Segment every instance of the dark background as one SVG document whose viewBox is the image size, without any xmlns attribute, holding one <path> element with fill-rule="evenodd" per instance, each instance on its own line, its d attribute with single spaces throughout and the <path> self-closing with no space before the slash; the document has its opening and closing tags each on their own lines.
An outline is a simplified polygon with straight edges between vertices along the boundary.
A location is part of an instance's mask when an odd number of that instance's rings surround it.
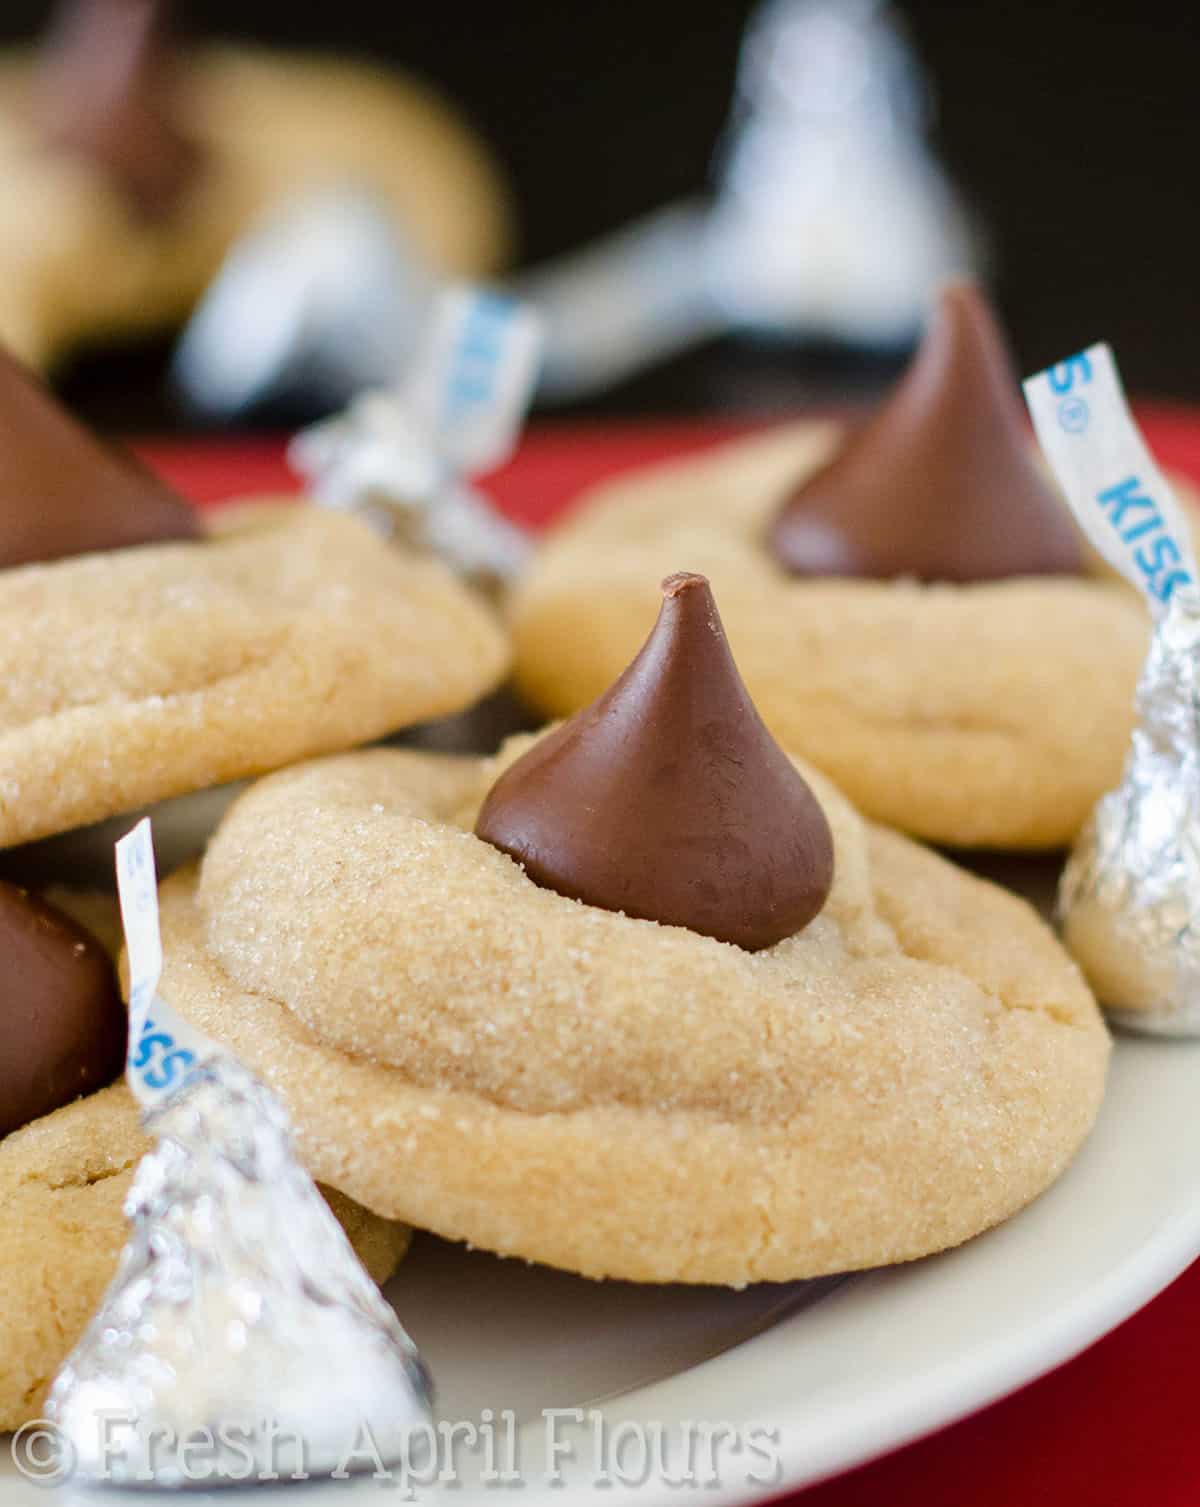
<svg viewBox="0 0 1200 1507">
<path fill-rule="evenodd" d="M 900 7 L 939 92 L 938 140 L 945 160 L 990 230 L 997 257 L 995 290 L 1025 371 L 1099 337 L 1115 344 L 1128 385 L 1143 394 L 1200 399 L 1197 273 L 1200 266 L 1197 93 L 1200 82 L 1200 14 L 1195 3 L 1138 4 L 1131 0 L 906 0 Z M 490 141 L 515 182 L 525 260 L 553 255 L 705 183 L 709 158 L 729 102 L 737 45 L 750 4 L 671 0 L 504 0 L 500 3 L 345 0 L 320 5 L 294 0 L 190 0 L 181 17 L 191 32 L 350 50 L 391 58 L 439 83 Z M 775 405 L 810 392 L 861 390 L 887 373 L 797 352 L 751 352 L 724 345 L 625 387 L 602 406 L 609 410 Z M 46 17 L 46 0 L 2 0 L 0 36 L 29 35 Z M 70 383 L 86 402 L 106 373 L 89 361 Z"/>
</svg>

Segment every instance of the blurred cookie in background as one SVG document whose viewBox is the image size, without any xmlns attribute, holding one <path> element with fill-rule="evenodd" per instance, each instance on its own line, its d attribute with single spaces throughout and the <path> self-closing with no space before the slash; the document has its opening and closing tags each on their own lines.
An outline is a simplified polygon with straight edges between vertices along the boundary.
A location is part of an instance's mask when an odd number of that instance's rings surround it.
<svg viewBox="0 0 1200 1507">
<path fill-rule="evenodd" d="M 181 324 L 235 242 L 264 215 L 295 194 L 341 184 L 371 195 L 402 241 L 438 275 L 479 275 L 503 267 L 511 251 L 508 194 L 485 147 L 433 91 L 412 78 L 359 62 L 234 46 L 177 44 L 158 0 L 62 0 L 38 50 L 0 56 L 0 338 L 29 363 L 47 370 L 82 344 L 150 334 Z"/>
</svg>

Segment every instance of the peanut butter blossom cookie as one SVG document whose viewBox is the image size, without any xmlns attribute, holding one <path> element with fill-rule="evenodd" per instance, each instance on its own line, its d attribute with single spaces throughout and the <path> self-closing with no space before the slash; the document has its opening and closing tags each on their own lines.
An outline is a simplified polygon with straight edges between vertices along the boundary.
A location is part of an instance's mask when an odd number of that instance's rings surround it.
<svg viewBox="0 0 1200 1507">
<path fill-rule="evenodd" d="M 781 744 L 824 770 L 867 815 L 934 841 L 963 846 L 1041 848 L 1063 845 L 1076 834 L 1097 798 L 1117 781 L 1131 731 L 1133 690 L 1149 637 L 1145 614 L 1135 596 L 1088 560 L 1065 506 L 1033 460 L 1010 359 L 990 312 L 973 288 L 947 289 L 911 367 L 875 417 L 847 434 L 828 424 L 798 423 L 601 486 L 550 535 L 510 601 L 519 688 L 548 715 L 568 715 L 595 697 L 627 661 L 655 615 L 654 577 L 682 565 L 706 572 L 716 587 L 734 651 L 762 717 Z"/>
<path fill-rule="evenodd" d="M 314 1173 L 374 1210 L 486 1248 L 598 1277 L 733 1284 L 797 1278 L 909 1259 L 961 1242 L 1017 1210 L 1059 1176 L 1088 1132 L 1102 1098 L 1109 1042 L 1078 970 L 1028 905 L 895 834 L 865 823 L 827 780 L 786 757 L 766 731 L 737 672 L 706 580 L 690 573 L 668 578 L 658 621 L 638 657 L 596 703 L 548 734 L 517 740 L 492 762 L 381 749 L 312 763 L 259 782 L 228 813 L 199 869 L 170 878 L 160 892 L 167 963 L 162 988 L 175 1007 L 261 1072 L 285 1100 Z"/>
<path fill-rule="evenodd" d="M 39 1416 L 49 1382 L 83 1331 L 114 1273 L 127 1230 L 122 1208 L 136 1164 L 151 1145 L 140 1131 L 136 1107 L 118 1078 L 124 1064 L 126 1021 L 111 957 L 97 938 L 56 904 L 0 882 L 0 957 L 4 958 L 0 1042 L 0 1432 Z M 367 1212 L 340 1194 L 326 1194 L 366 1267 L 379 1282 L 391 1275 L 407 1246 L 408 1230 Z M 97 896 L 61 901 L 90 915 L 106 903 Z"/>
<path fill-rule="evenodd" d="M 47 366 L 81 340 L 162 328 L 182 321 L 233 244 L 263 214 L 290 197 L 349 181 L 370 191 L 434 269 L 458 277 L 488 274 L 506 259 L 510 238 L 507 198 L 484 147 L 434 94 L 414 81 L 360 64 L 238 47 L 173 47 L 162 23 L 166 7 L 153 0 L 63 0 L 40 54 L 0 56 L 0 337 L 33 365 Z"/>
<path fill-rule="evenodd" d="M 26 842 L 155 802 L 376 738 L 402 727 L 463 709 L 496 685 L 507 665 L 507 645 L 488 608 L 436 562 L 398 549 L 382 550 L 364 524 L 308 507 L 268 506 L 246 509 L 207 538 L 193 510 L 132 460 L 82 429 L 17 361 L 0 352 L 0 847 Z"/>
</svg>

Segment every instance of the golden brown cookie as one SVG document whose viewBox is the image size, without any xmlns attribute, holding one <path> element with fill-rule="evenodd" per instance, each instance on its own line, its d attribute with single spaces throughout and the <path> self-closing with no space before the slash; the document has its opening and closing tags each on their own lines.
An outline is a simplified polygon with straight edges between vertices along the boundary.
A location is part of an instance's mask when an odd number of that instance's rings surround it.
<svg viewBox="0 0 1200 1507">
<path fill-rule="evenodd" d="M 599 694 L 628 661 L 655 618 L 659 577 L 676 570 L 700 571 L 711 579 L 739 667 L 762 716 L 782 745 L 824 770 L 865 814 L 930 840 L 966 847 L 1043 848 L 1063 845 L 1075 835 L 1098 797 L 1119 779 L 1132 727 L 1132 695 L 1149 639 L 1145 613 L 1135 594 L 1109 577 L 1041 577 L 962 585 L 788 576 L 763 545 L 769 522 L 791 489 L 831 455 L 841 436 L 830 424 L 798 423 L 776 428 L 685 460 L 668 462 L 596 487 L 548 538 L 510 601 L 518 688 L 538 709 L 555 716 L 571 713 Z"/>
<path fill-rule="evenodd" d="M 167 963 L 162 990 L 175 1007 L 265 1076 L 289 1107 L 305 1159 L 322 1179 L 379 1212 L 493 1250 L 600 1277 L 737 1284 L 804 1277 L 914 1258 L 965 1240 L 1019 1209 L 1061 1174 L 1089 1130 L 1101 1102 L 1109 1047 L 1105 1028 L 1077 969 L 1026 903 L 861 818 L 825 779 L 808 776 L 834 833 L 835 881 L 824 910 L 802 933 L 758 952 L 576 902 L 534 884 L 511 858 L 471 834 L 480 803 L 496 777 L 529 743 L 518 739 L 494 762 L 378 750 L 324 760 L 273 776 L 247 791 L 224 820 L 200 869 L 170 878 L 160 892 Z"/>
<path fill-rule="evenodd" d="M 224 532 L 208 541 L 100 553 L 0 573 L 0 847 L 23 843 L 155 801 L 373 739 L 407 725 L 462 709 L 498 683 L 508 663 L 504 637 L 489 610 L 439 564 L 395 549 L 382 549 L 364 524 L 312 508 L 257 510 L 253 528 Z"/>
<path fill-rule="evenodd" d="M 177 114 L 199 155 L 200 169 L 169 216 L 157 219 L 140 215 L 90 163 L 46 149 L 29 119 L 31 66 L 25 55 L 10 55 L 0 66 L 0 340 L 31 364 L 45 368 L 80 341 L 150 331 L 182 322 L 233 244 L 259 217 L 292 196 L 349 182 L 377 193 L 433 267 L 450 276 L 485 276 L 504 262 L 510 247 L 509 203 L 485 148 L 431 90 L 411 79 L 362 64 L 215 45 L 194 50 L 181 73 Z"/>
<path fill-rule="evenodd" d="M 52 1378 L 82 1333 L 114 1272 L 129 1230 L 122 1210 L 136 1164 L 151 1146 L 139 1127 L 135 1102 L 120 1083 L 40 1119 L 0 1141 L 0 1433 L 39 1416 Z M 384 1283 L 399 1265 L 409 1241 L 409 1230 L 370 1213 L 339 1193 L 322 1190 L 372 1279 Z"/>
</svg>

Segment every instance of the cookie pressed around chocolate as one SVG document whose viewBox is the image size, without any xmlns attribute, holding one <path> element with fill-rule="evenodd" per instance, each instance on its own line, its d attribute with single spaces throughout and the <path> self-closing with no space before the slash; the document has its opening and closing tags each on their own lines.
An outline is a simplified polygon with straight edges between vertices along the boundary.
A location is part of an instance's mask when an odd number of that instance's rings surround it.
<svg viewBox="0 0 1200 1507">
<path fill-rule="evenodd" d="M 792 488 L 827 462 L 844 439 L 836 425 L 800 421 L 617 479 L 591 490 L 548 537 L 508 602 L 519 691 L 549 716 L 568 715 L 594 698 L 624 666 L 654 620 L 657 576 L 680 569 L 704 572 L 714 585 L 734 653 L 760 714 L 781 744 L 828 774 L 865 815 L 928 840 L 965 847 L 1049 849 L 1071 841 L 1100 795 L 1117 783 L 1132 729 L 1132 695 L 1148 642 L 1149 624 L 1137 596 L 1096 567 L 1090 573 L 966 583 L 790 576 L 766 548 L 766 531 Z"/>
<path fill-rule="evenodd" d="M 166 991 L 175 1007 L 262 1074 L 290 1109 L 302 1154 L 317 1176 L 378 1212 L 471 1244 L 597 1277 L 728 1284 L 800 1278 L 911 1259 L 962 1242 L 1015 1212 L 1061 1175 L 1091 1127 L 1103 1096 L 1109 1038 L 1078 970 L 1026 903 L 895 834 L 864 822 L 824 778 L 803 770 L 834 835 L 834 883 L 823 910 L 800 934 L 757 951 L 584 904 L 536 885 L 513 859 L 472 834 L 479 807 L 498 774 L 530 746 L 521 739 L 495 761 L 452 760 L 385 749 L 319 761 L 260 781 L 228 813 L 200 869 L 172 877 L 161 889 Z"/>
</svg>

